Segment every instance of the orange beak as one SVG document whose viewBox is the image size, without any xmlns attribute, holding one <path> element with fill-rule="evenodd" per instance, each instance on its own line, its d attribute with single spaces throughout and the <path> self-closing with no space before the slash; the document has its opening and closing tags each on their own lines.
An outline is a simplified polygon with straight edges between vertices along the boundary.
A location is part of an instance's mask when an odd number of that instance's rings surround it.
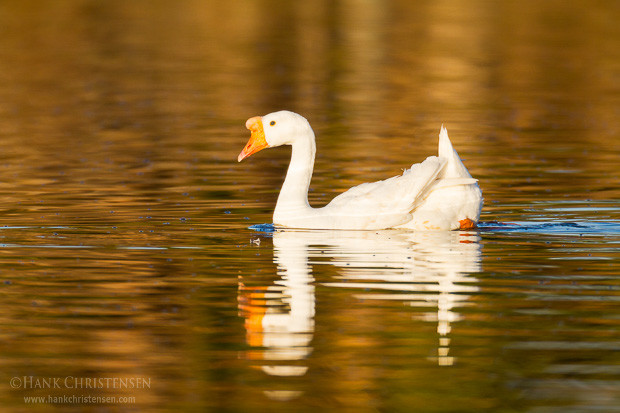
<svg viewBox="0 0 620 413">
<path fill-rule="evenodd" d="M 246 121 L 246 128 L 251 131 L 251 137 L 246 145 L 240 153 L 238 157 L 238 162 L 239 162 L 253 154 L 269 146 L 266 141 L 263 127 L 262 118 L 258 116 L 251 118 Z"/>
</svg>

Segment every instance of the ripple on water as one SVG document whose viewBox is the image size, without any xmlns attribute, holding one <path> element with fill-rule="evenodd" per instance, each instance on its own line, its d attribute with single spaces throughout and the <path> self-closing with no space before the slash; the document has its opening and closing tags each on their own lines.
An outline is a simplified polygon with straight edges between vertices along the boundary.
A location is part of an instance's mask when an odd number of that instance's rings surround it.
<svg viewBox="0 0 620 413">
<path fill-rule="evenodd" d="M 620 222 L 602 222 L 598 221 L 588 222 L 528 222 L 522 221 L 508 222 L 488 221 L 478 223 L 479 230 L 486 232 L 528 233 L 552 234 L 572 236 L 589 235 L 598 235 L 602 236 L 609 235 L 620 235 Z"/>
<path fill-rule="evenodd" d="M 620 235 L 620 222 L 603 222 L 599 221 L 585 222 L 536 222 L 516 221 L 510 222 L 488 221 L 482 221 L 478 223 L 478 230 L 482 232 L 528 233 L 553 234 L 572 236 L 577 235 Z M 272 224 L 260 224 L 252 225 L 247 229 L 268 234 L 275 232 L 277 228 Z"/>
</svg>

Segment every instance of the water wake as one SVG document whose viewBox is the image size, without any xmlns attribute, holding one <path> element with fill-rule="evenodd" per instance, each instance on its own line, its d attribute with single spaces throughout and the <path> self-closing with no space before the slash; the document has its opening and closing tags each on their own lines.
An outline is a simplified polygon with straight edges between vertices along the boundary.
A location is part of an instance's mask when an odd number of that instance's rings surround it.
<svg viewBox="0 0 620 413">
<path fill-rule="evenodd" d="M 518 221 L 510 222 L 488 221 L 480 221 L 477 230 L 483 233 L 495 232 L 514 233 L 534 233 L 547 234 L 570 235 L 580 236 L 581 235 L 599 235 L 604 236 L 609 235 L 620 236 L 620 222 L 612 221 L 595 221 L 573 222 L 566 221 L 550 222 L 536 222 Z M 250 225 L 249 229 L 268 234 L 275 232 L 277 228 L 272 224 L 265 224 Z"/>
</svg>

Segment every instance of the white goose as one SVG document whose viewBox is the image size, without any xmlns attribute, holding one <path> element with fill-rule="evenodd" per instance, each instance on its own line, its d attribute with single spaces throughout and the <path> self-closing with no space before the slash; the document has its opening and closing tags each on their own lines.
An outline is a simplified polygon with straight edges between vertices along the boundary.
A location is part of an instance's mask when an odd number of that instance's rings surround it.
<svg viewBox="0 0 620 413">
<path fill-rule="evenodd" d="M 313 171 L 316 149 L 314 132 L 305 118 L 298 114 L 287 111 L 279 111 L 260 117 L 251 117 L 245 124 L 252 136 L 238 157 L 238 162 L 265 148 L 286 145 L 292 145 L 291 161 L 273 215 L 273 223 L 278 226 L 309 229 L 344 229 L 371 230 L 393 228 L 404 228 L 418 230 L 449 230 L 474 228 L 478 221 L 482 205 L 482 195 L 476 179 L 472 178 L 451 144 L 446 129 L 442 127 L 439 137 L 439 156 L 430 156 L 421 163 L 413 165 L 402 174 L 382 181 L 358 185 L 337 196 L 327 205 L 321 208 L 310 207 L 308 200 L 308 191 Z"/>
</svg>

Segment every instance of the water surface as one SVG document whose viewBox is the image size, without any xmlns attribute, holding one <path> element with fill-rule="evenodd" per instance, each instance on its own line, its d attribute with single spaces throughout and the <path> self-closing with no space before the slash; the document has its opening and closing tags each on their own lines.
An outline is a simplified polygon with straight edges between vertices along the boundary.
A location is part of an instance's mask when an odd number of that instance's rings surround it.
<svg viewBox="0 0 620 413">
<path fill-rule="evenodd" d="M 297 411 L 552 412 L 614 411 L 618 405 L 620 230 L 620 88 L 619 9 L 614 1 L 411 2 L 407 1 L 279 2 L 134 2 L 73 0 L 60 2 L 7 1 L 0 4 L 0 260 L 0 402 L 7 411 L 31 411 L 24 397 L 111 396 L 115 402 L 36 402 L 38 409 L 185 411 Z M 352 185 L 389 177 L 435 153 L 440 125 L 445 124 L 457 149 L 484 192 L 485 205 L 479 230 L 439 233 L 277 230 L 268 224 L 290 154 L 285 148 L 261 152 L 240 164 L 235 159 L 250 134 L 243 126 L 248 117 L 286 108 L 306 115 L 317 132 L 318 155 L 309 201 L 318 207 Z M 149 379 L 147 388 L 67 388 L 65 378 Z M 35 386 L 37 378 L 63 378 L 63 387 Z"/>
</svg>

